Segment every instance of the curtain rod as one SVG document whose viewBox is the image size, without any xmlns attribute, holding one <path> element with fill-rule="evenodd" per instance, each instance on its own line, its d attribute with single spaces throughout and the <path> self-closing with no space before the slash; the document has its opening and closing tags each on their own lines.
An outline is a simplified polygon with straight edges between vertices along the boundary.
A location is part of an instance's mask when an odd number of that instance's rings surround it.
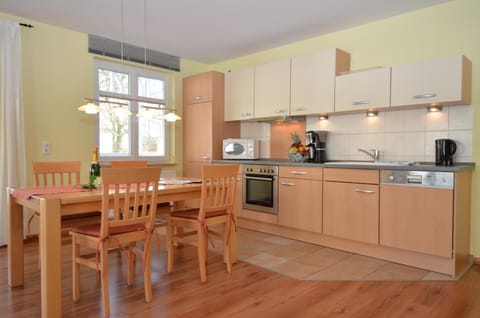
<svg viewBox="0 0 480 318">
<path fill-rule="evenodd" d="M 20 21 L 19 25 L 25 27 L 30 28 L 34 28 L 34 26 L 30 24 L 22 23 Z"/>
</svg>

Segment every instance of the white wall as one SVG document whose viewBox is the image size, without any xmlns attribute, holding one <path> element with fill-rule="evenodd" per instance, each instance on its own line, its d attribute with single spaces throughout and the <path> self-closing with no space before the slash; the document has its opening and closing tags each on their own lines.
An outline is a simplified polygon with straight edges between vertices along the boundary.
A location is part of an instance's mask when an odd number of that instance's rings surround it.
<svg viewBox="0 0 480 318">
<path fill-rule="evenodd" d="M 357 150 L 357 148 L 372 149 L 380 149 L 381 160 L 400 160 L 433 162 L 435 158 L 435 139 L 444 138 L 453 139 L 457 144 L 457 152 L 454 158 L 455 162 L 472 162 L 472 142 L 473 106 L 459 106 L 443 107 L 442 112 L 434 113 L 428 113 L 425 108 L 384 112 L 380 112 L 378 117 L 367 118 L 365 114 L 354 114 L 330 115 L 329 120 L 319 120 L 317 116 L 307 116 L 306 130 L 325 130 L 329 131 L 327 150 L 329 160 L 369 160 L 370 158 Z M 270 124 L 243 122 L 240 136 L 259 139 L 261 146 L 261 158 L 270 158 Z"/>
</svg>

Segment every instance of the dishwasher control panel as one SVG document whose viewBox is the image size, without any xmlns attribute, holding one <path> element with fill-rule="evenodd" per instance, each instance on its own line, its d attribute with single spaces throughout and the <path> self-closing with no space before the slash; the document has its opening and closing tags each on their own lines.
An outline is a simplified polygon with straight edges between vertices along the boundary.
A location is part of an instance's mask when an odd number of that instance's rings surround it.
<svg viewBox="0 0 480 318">
<path fill-rule="evenodd" d="M 421 171 L 412 171 L 390 170 L 382 170 L 380 175 L 382 184 L 410 185 L 415 186 L 431 187 L 453 189 L 454 183 L 454 173 L 452 172 Z"/>
</svg>

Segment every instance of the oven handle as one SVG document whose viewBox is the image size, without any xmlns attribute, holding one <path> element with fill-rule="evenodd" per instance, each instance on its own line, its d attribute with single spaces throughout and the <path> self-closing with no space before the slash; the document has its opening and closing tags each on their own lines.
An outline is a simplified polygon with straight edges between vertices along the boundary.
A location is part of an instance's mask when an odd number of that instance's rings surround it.
<svg viewBox="0 0 480 318">
<path fill-rule="evenodd" d="M 271 178 L 265 177 L 258 177 L 248 176 L 243 177 L 246 179 L 258 180 L 267 181 L 273 181 L 274 179 L 272 176 Z"/>
</svg>

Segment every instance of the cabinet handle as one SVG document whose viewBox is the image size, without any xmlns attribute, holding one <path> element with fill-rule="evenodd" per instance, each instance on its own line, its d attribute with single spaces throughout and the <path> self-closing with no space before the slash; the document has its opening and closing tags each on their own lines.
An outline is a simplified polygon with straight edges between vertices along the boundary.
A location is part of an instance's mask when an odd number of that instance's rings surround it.
<svg viewBox="0 0 480 318">
<path fill-rule="evenodd" d="M 359 101 L 356 101 L 352 102 L 352 105 L 363 105 L 370 104 L 370 101 L 368 100 L 363 100 Z"/>
<path fill-rule="evenodd" d="M 206 160 L 210 159 L 210 157 L 208 156 L 202 156 L 201 159 Z"/>
<path fill-rule="evenodd" d="M 303 175 L 307 175 L 307 172 L 301 171 L 291 171 L 291 174 Z"/>
<path fill-rule="evenodd" d="M 413 98 L 416 99 L 428 98 L 432 98 L 436 96 L 436 93 L 424 93 L 422 94 L 414 95 Z"/>
<path fill-rule="evenodd" d="M 289 186 L 295 186 L 295 183 L 285 182 L 280 182 L 280 185 Z"/>
<path fill-rule="evenodd" d="M 296 110 L 294 111 L 304 111 L 307 109 L 303 107 L 298 107 L 294 109 Z"/>
<path fill-rule="evenodd" d="M 251 116 L 253 114 L 249 112 L 247 113 L 241 113 L 242 118 L 243 117 L 247 116 Z"/>
<path fill-rule="evenodd" d="M 195 100 L 201 100 L 205 98 L 202 96 L 195 96 Z"/>
<path fill-rule="evenodd" d="M 374 190 L 359 189 L 355 189 L 355 192 L 360 193 L 373 194 L 377 192 Z"/>
<path fill-rule="evenodd" d="M 275 110 L 275 113 L 283 113 L 287 112 L 283 109 L 279 109 Z"/>
</svg>

